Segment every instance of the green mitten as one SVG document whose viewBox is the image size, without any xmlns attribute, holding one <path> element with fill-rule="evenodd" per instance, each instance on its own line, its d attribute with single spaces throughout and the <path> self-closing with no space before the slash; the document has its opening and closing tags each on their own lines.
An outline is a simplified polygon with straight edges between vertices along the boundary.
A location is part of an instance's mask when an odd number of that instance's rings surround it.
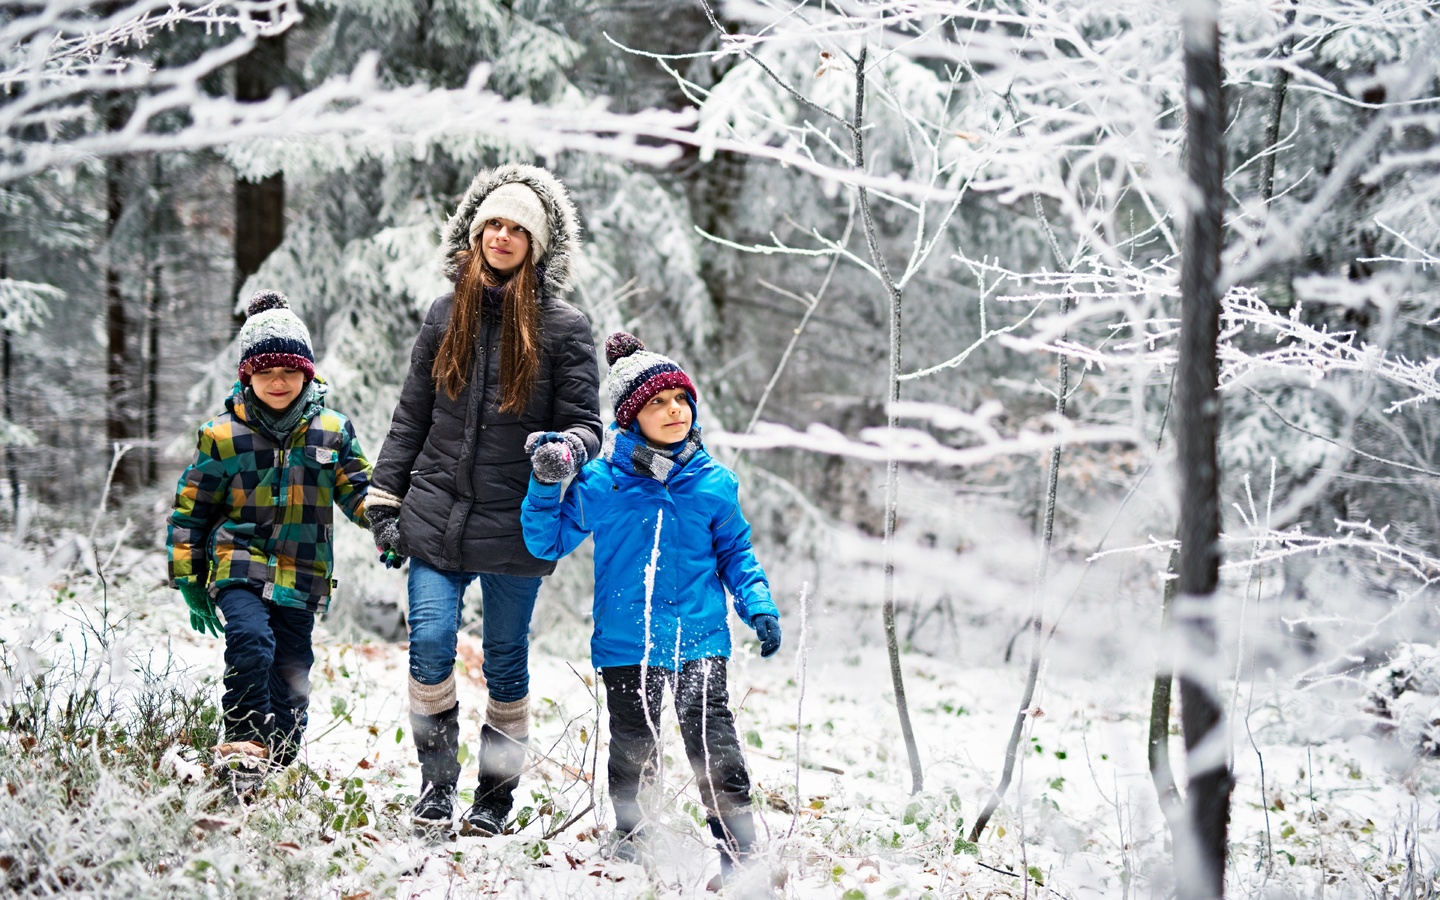
<svg viewBox="0 0 1440 900">
<path fill-rule="evenodd" d="M 178 583 L 178 587 L 190 611 L 190 622 L 192 629 L 202 634 L 208 633 L 215 637 L 222 637 L 224 630 L 217 613 L 216 608 L 205 587 L 195 582 L 185 581 Z"/>
</svg>

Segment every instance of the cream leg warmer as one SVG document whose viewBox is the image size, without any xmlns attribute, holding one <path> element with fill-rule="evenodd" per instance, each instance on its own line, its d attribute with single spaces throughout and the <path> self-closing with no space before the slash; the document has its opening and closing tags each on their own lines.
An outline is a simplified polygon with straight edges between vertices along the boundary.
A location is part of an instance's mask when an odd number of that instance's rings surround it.
<svg viewBox="0 0 1440 900">
<path fill-rule="evenodd" d="M 425 685 L 410 677 L 409 682 L 409 694 L 411 711 L 417 714 L 434 716 L 447 711 L 456 705 L 457 699 L 454 675 L 452 674 L 440 683 L 435 685 Z"/>
<path fill-rule="evenodd" d="M 523 743 L 528 739 L 529 721 L 529 699 L 527 695 L 518 700 L 510 702 L 499 702 L 492 698 L 487 699 L 486 723 L 515 741 Z"/>
</svg>

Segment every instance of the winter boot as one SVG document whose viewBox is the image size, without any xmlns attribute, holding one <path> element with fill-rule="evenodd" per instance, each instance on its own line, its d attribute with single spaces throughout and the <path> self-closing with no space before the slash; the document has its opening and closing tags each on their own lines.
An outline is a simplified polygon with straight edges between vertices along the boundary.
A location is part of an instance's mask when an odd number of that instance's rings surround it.
<svg viewBox="0 0 1440 900">
<path fill-rule="evenodd" d="M 528 743 L 513 739 L 487 723 L 481 727 L 480 770 L 473 804 L 463 817 L 461 824 L 461 834 L 488 837 L 503 833 L 513 802 L 513 793 L 518 784 L 528 750 Z"/>
<path fill-rule="evenodd" d="M 753 854 L 756 835 L 753 816 L 749 809 L 742 809 L 720 817 L 710 816 L 707 820 L 711 833 L 717 839 L 720 862 L 720 873 L 708 886 L 712 890 L 731 884 L 739 877 Z"/>
<path fill-rule="evenodd" d="M 225 804 L 251 801 L 258 793 L 269 768 L 267 747 L 257 741 L 229 741 L 215 746 L 213 771 L 217 785 L 222 790 Z"/>
<path fill-rule="evenodd" d="M 412 812 L 412 825 L 417 836 L 432 838 L 447 836 L 452 830 L 453 807 L 460 768 L 458 757 L 459 729 L 458 704 L 434 716 L 411 712 L 410 720 L 421 768 L 421 790 Z"/>
<path fill-rule="evenodd" d="M 637 827 L 631 828 L 618 827 L 610 833 L 606 847 L 611 857 L 619 861 L 637 864 L 650 869 L 655 861 L 649 833 L 644 827 Z"/>
</svg>

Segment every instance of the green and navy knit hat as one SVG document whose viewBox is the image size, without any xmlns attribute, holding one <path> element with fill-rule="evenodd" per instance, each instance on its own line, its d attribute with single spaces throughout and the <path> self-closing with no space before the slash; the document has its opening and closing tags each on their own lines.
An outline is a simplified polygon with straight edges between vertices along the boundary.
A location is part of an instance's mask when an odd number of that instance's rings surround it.
<svg viewBox="0 0 1440 900">
<path fill-rule="evenodd" d="M 246 320 L 239 334 L 240 357 L 238 369 L 240 381 L 249 386 L 253 371 L 279 367 L 299 369 L 304 373 L 307 381 L 314 378 L 314 356 L 309 333 L 304 323 L 293 312 L 285 295 L 277 291 L 262 290 L 255 293 L 249 301 Z"/>
<path fill-rule="evenodd" d="M 612 334 L 605 342 L 605 353 L 610 369 L 607 381 L 608 392 L 618 427 L 628 429 L 645 403 L 662 391 L 674 388 L 684 388 L 693 403 L 698 399 L 698 393 L 693 383 L 677 363 L 665 356 L 646 350 L 643 343 L 636 337 L 624 331 Z"/>
</svg>

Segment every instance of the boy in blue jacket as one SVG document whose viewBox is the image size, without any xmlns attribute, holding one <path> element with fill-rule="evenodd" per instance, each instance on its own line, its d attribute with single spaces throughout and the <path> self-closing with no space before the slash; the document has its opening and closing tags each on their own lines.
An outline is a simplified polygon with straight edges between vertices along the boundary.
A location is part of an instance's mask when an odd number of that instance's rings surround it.
<svg viewBox="0 0 1440 900">
<path fill-rule="evenodd" d="M 758 632 L 763 658 L 780 648 L 781 632 L 768 581 L 751 548 L 749 526 L 739 509 L 737 476 L 705 452 L 696 420 L 696 387 L 673 360 L 647 350 L 635 336 L 619 331 L 605 342 L 610 370 L 607 386 L 616 420 L 606 430 L 601 457 L 584 465 L 560 434 L 535 433 L 527 443 L 534 469 L 521 513 L 525 542 L 533 555 L 550 560 L 565 556 L 593 533 L 595 577 L 592 663 L 601 673 L 607 695 L 611 741 L 607 772 L 617 823 L 616 855 L 632 861 L 643 860 L 645 835 L 637 794 L 655 773 L 660 709 L 666 684 L 672 689 L 683 740 L 720 854 L 722 883 L 730 878 L 754 850 L 755 828 L 750 805 L 750 781 L 727 696 L 726 673 L 731 644 L 724 593 L 729 589 L 737 614 Z M 562 500 L 562 480 L 576 476 Z"/>
</svg>

